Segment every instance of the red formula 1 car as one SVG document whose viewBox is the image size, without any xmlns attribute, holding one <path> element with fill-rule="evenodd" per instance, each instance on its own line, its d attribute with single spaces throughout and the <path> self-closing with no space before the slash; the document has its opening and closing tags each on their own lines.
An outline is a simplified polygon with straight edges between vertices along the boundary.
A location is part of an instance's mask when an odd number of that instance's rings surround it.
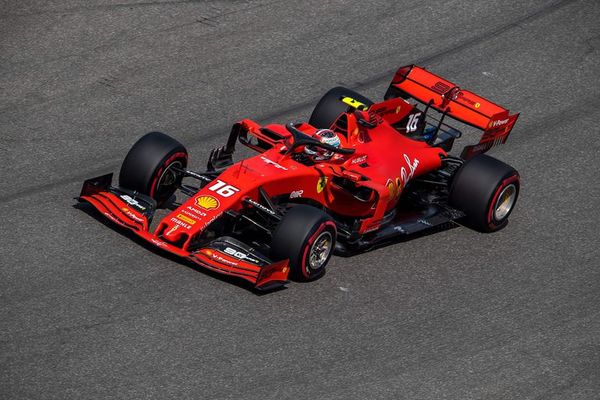
<svg viewBox="0 0 600 400">
<path fill-rule="evenodd" d="M 89 203 L 109 219 L 158 247 L 211 270 L 245 279 L 259 289 L 270 289 L 286 283 L 289 276 L 299 280 L 312 280 L 322 275 L 332 254 L 348 255 L 436 227 L 445 227 L 457 220 L 480 231 L 490 232 L 503 228 L 515 204 L 519 191 L 519 175 L 515 169 L 483 153 L 495 145 L 505 142 L 518 116 L 487 100 L 417 66 L 405 66 L 397 71 L 383 101 L 376 103 L 349 89 L 337 87 L 326 93 L 316 106 L 308 123 L 260 125 L 248 119 L 235 123 L 226 145 L 211 152 L 205 173 L 187 170 L 188 154 L 184 146 L 169 136 L 156 132 L 146 134 L 131 148 L 121 167 L 118 186 L 111 186 L 112 174 L 90 179 L 84 183 L 79 199 Z M 448 154 L 461 132 L 445 123 L 446 118 L 453 118 L 484 131 L 479 143 L 465 147 L 459 157 Z M 237 141 L 256 151 L 258 155 L 236 162 L 232 160 Z M 168 215 L 153 223 L 153 217 L 158 207 L 167 208 Z M 177 203 L 176 192 L 185 197 Z"/>
</svg>

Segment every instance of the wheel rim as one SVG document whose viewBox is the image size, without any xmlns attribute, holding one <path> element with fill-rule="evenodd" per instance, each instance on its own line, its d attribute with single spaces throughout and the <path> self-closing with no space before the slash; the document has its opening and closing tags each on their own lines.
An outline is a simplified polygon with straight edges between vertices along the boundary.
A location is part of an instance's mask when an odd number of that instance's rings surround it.
<svg viewBox="0 0 600 400">
<path fill-rule="evenodd" d="M 500 221 L 507 217 L 514 205 L 516 197 L 517 190 L 515 184 L 511 184 L 504 187 L 498 197 L 494 206 L 494 218 L 496 221 Z"/>
<path fill-rule="evenodd" d="M 174 168 L 182 169 L 182 163 L 179 161 L 174 161 L 165 168 L 160 177 L 157 184 L 156 189 L 156 197 L 160 198 L 170 194 L 173 190 L 173 187 L 177 185 L 178 179 L 178 174 L 174 170 Z"/>
<path fill-rule="evenodd" d="M 328 259 L 332 249 L 333 238 L 331 232 L 325 231 L 320 234 L 317 238 L 312 245 L 310 249 L 309 256 L 308 265 L 311 270 L 317 270 L 323 267 Z"/>
</svg>

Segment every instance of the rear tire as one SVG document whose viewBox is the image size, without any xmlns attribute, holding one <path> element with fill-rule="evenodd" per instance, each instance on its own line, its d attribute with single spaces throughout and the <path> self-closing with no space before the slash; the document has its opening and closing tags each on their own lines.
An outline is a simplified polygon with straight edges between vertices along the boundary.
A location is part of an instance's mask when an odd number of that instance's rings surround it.
<svg viewBox="0 0 600 400">
<path fill-rule="evenodd" d="M 289 259 L 290 274 L 293 279 L 300 281 L 308 281 L 316 279 L 324 274 L 326 265 L 334 251 L 337 232 L 335 223 L 326 213 L 314 207 L 303 205 L 296 205 L 287 212 L 273 233 L 271 245 L 271 257 L 275 260 Z"/>
<path fill-rule="evenodd" d="M 119 185 L 124 188 L 136 191 L 154 198 L 159 206 L 168 200 L 173 194 L 181 182 L 182 176 L 172 170 L 173 166 L 184 170 L 187 166 L 188 154 L 184 146 L 172 137 L 159 132 L 150 132 L 138 140 L 132 147 L 125 158 L 121 167 L 119 178 Z"/>
<path fill-rule="evenodd" d="M 465 162 L 455 175 L 450 190 L 449 200 L 450 205 L 462 211 L 466 214 L 465 220 L 470 227 L 482 232 L 492 232 L 504 228 L 508 222 L 508 218 L 516 203 L 520 188 L 519 175 L 514 168 L 492 157 L 485 155 L 479 155 Z"/>
<path fill-rule="evenodd" d="M 342 87 L 335 87 L 327 92 L 320 100 L 315 107 L 309 120 L 309 124 L 317 128 L 322 129 L 330 128 L 341 114 L 354 108 L 340 100 L 344 97 L 349 97 L 362 103 L 368 107 L 374 104 L 370 99 L 350 89 Z"/>
</svg>

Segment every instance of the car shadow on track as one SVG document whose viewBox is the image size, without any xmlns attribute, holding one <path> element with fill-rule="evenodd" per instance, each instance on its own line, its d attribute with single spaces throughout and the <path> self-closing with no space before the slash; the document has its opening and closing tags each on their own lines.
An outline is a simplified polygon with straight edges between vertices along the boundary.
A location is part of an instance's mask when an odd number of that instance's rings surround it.
<svg viewBox="0 0 600 400">
<path fill-rule="evenodd" d="M 85 213 L 108 228 L 118 232 L 122 235 L 155 254 L 177 263 L 184 265 L 196 271 L 226 283 L 231 284 L 246 290 L 258 296 L 269 294 L 287 289 L 286 285 L 267 291 L 262 291 L 258 290 L 250 283 L 244 280 L 231 276 L 220 274 L 201 267 L 186 259 L 154 246 L 136 235 L 131 231 L 112 222 L 103 217 L 99 213 L 92 205 L 84 202 L 77 202 L 72 207 Z"/>
<path fill-rule="evenodd" d="M 466 227 L 458 221 L 451 221 L 441 225 L 432 227 L 428 229 L 408 235 L 401 235 L 373 244 L 373 245 L 355 250 L 347 249 L 343 252 L 335 250 L 334 255 L 340 257 L 347 258 L 377 250 L 383 248 L 415 240 L 446 231 L 461 227 L 465 229 L 471 229 Z"/>
</svg>

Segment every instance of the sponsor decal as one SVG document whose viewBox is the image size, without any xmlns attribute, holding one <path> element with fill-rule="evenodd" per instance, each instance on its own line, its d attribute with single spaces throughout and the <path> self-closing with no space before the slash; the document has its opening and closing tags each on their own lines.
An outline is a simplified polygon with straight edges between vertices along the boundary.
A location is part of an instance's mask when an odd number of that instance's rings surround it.
<svg viewBox="0 0 600 400">
<path fill-rule="evenodd" d="M 393 230 L 399 233 L 402 233 L 403 234 L 407 232 L 402 228 L 403 227 L 398 225 L 393 228 Z"/>
<path fill-rule="evenodd" d="M 186 229 L 191 229 L 191 225 L 174 217 L 170 219 L 170 221 L 176 224 L 167 234 L 169 234 L 177 228 L 177 226 L 180 226 Z"/>
<path fill-rule="evenodd" d="M 196 214 L 202 217 L 204 217 L 208 215 L 204 212 L 191 206 L 187 206 L 187 210 L 191 211 Z M 185 212 L 185 210 L 182 210 L 182 212 Z M 187 214 L 190 215 L 192 214 Z"/>
<path fill-rule="evenodd" d="M 276 168 L 283 170 L 288 170 L 287 168 L 268 158 L 263 156 L 260 156 L 260 157 L 264 162 L 273 166 Z"/>
<path fill-rule="evenodd" d="M 226 259 L 217 254 L 213 254 L 213 258 L 217 259 L 218 260 L 223 263 L 233 266 L 238 266 L 239 263 Z"/>
<path fill-rule="evenodd" d="M 237 266 L 238 264 L 239 263 L 224 258 L 217 253 L 209 249 L 202 250 L 202 252 L 208 256 L 225 264 L 231 265 L 232 266 Z"/>
<path fill-rule="evenodd" d="M 408 171 L 406 167 L 402 167 L 400 171 L 400 176 L 395 178 L 388 178 L 385 185 L 388 189 L 391 200 L 392 199 L 399 197 L 403 189 L 408 182 L 414 175 L 419 163 L 419 160 L 415 158 L 412 162 L 408 156 L 409 155 L 403 154 L 404 159 L 408 167 Z"/>
<path fill-rule="evenodd" d="M 250 204 L 255 207 L 259 209 L 272 215 L 273 215 L 277 214 L 272 210 L 257 202 L 249 198 L 244 199 Z"/>
<path fill-rule="evenodd" d="M 220 202 L 214 197 L 209 195 L 202 195 L 204 196 L 199 196 L 196 200 L 196 205 L 197 205 L 203 209 L 207 210 L 211 210 L 216 209 L 220 206 Z"/>
<path fill-rule="evenodd" d="M 152 240 L 151 238 L 151 242 L 157 246 L 160 247 L 166 246 L 167 244 L 166 242 L 158 240 L 153 238 Z"/>
<path fill-rule="evenodd" d="M 361 164 L 367 161 L 367 155 L 363 155 L 358 157 L 357 157 L 352 160 L 351 163 L 352 164 Z"/>
<path fill-rule="evenodd" d="M 186 210 L 187 209 L 182 209 L 181 212 L 182 213 L 186 215 L 191 217 L 196 218 L 199 216 L 191 212 Z"/>
<path fill-rule="evenodd" d="M 409 155 L 403 154 L 404 159 L 408 167 L 408 172 L 405 167 L 402 167 L 400 173 L 400 182 L 403 189 L 410 179 L 413 177 L 419 163 L 419 160 L 415 158 L 412 162 L 408 156 Z M 398 190 L 401 190 L 400 186 Z"/>
<path fill-rule="evenodd" d="M 146 207 L 142 206 L 138 201 L 126 194 L 121 194 L 123 195 L 118 196 L 122 199 L 127 203 L 138 208 L 143 211 L 144 209 L 145 211 Z"/>
<path fill-rule="evenodd" d="M 328 179 L 327 177 L 320 177 L 317 183 L 317 193 L 321 193 L 324 189 L 327 183 Z"/>
<path fill-rule="evenodd" d="M 121 222 L 108 212 L 104 212 L 103 214 L 111 220 L 116 223 L 123 225 L 122 222 Z"/>
<path fill-rule="evenodd" d="M 432 224 L 428 221 L 423 219 L 419 219 L 416 221 L 424 225 L 428 226 L 432 226 Z"/>
<path fill-rule="evenodd" d="M 123 213 L 132 219 L 138 222 L 143 222 L 144 220 L 136 215 L 132 212 L 126 207 L 122 207 L 121 210 Z"/>
<path fill-rule="evenodd" d="M 450 88 L 450 86 L 449 86 L 443 82 L 439 81 L 432 86 L 431 87 L 434 91 L 440 94 L 443 94 L 447 92 Z"/>
<path fill-rule="evenodd" d="M 181 214 L 178 214 L 176 218 L 187 223 L 191 225 L 193 225 L 197 222 L 194 220 L 193 219 Z"/>
<path fill-rule="evenodd" d="M 459 92 L 457 95 L 457 97 L 461 99 L 461 101 L 465 102 L 473 106 L 478 109 L 482 105 L 478 102 L 474 102 L 476 101 L 469 99 L 465 96 L 463 92 Z"/>
<path fill-rule="evenodd" d="M 289 198 L 290 196 L 290 199 L 294 198 L 298 198 L 302 197 L 303 193 L 303 190 L 296 190 L 291 192 Z"/>
<path fill-rule="evenodd" d="M 490 123 L 490 127 L 495 127 L 506 124 L 509 120 L 508 117 L 507 119 L 501 120 L 497 120 Z"/>
<path fill-rule="evenodd" d="M 468 98 L 461 92 L 460 91 L 456 97 L 462 99 L 460 100 L 466 103 L 476 107 L 477 108 L 479 108 L 475 105 L 480 103 L 476 103 L 475 101 Z"/>
<path fill-rule="evenodd" d="M 260 262 L 256 259 L 243 252 L 237 250 L 229 247 L 228 247 L 224 249 L 224 253 L 225 253 L 241 260 L 247 260 L 250 262 L 257 264 Z"/>
</svg>

